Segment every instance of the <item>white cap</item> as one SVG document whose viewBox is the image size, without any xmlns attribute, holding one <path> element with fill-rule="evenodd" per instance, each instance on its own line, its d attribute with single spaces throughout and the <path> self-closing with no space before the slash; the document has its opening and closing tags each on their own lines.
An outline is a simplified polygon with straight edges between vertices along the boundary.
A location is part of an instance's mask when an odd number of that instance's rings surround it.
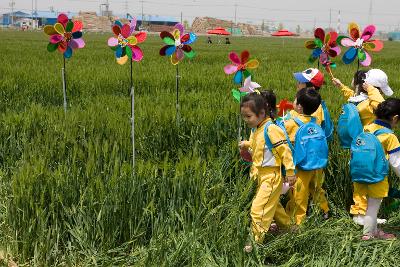
<svg viewBox="0 0 400 267">
<path fill-rule="evenodd" d="M 388 78 L 386 74 L 386 73 L 379 69 L 370 69 L 366 74 L 365 82 L 375 87 L 379 87 L 383 93 L 387 96 L 391 96 L 393 93 L 392 89 L 389 87 L 388 82 Z"/>
</svg>

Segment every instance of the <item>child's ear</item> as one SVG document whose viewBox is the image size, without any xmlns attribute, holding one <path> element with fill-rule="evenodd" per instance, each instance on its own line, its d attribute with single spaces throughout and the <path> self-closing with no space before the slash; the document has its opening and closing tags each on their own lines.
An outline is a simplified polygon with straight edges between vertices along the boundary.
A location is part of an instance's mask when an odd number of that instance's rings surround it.
<svg viewBox="0 0 400 267">
<path fill-rule="evenodd" d="M 392 119 L 393 124 L 397 124 L 399 121 L 399 115 L 395 115 Z"/>
</svg>

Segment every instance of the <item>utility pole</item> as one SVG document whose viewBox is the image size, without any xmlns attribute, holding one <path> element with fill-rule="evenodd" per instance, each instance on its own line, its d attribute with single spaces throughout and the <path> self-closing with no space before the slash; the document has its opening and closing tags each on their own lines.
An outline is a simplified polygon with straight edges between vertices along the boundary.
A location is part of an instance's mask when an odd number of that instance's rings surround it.
<svg viewBox="0 0 400 267">
<path fill-rule="evenodd" d="M 35 0 L 35 28 L 39 26 L 38 20 L 38 16 L 37 18 L 38 15 L 37 10 L 37 0 Z"/>
<path fill-rule="evenodd" d="M 340 33 L 341 29 L 340 30 L 341 24 L 341 12 L 342 11 L 338 10 L 338 14 L 337 29 L 337 33 Z"/>
<path fill-rule="evenodd" d="M 373 2 L 374 1 L 370 0 L 369 10 L 368 17 L 368 24 L 372 24 L 372 8 Z"/>
<path fill-rule="evenodd" d="M 332 16 L 332 10 L 330 7 L 329 14 L 329 32 L 331 30 L 331 26 Z"/>
<path fill-rule="evenodd" d="M 143 3 L 144 5 L 144 0 L 139 1 L 141 2 L 141 17 L 142 15 L 141 23 L 141 27 L 144 27 L 144 8 Z"/>
<path fill-rule="evenodd" d="M 237 22 L 237 5 L 238 7 L 237 3 L 235 3 L 235 7 L 234 20 L 235 25 Z"/>
<path fill-rule="evenodd" d="M 11 0 L 10 4 L 9 4 L 11 8 L 11 26 L 13 26 L 14 22 L 14 11 L 15 1 L 13 0 Z M 9 23 L 10 25 L 10 20 Z"/>
<path fill-rule="evenodd" d="M 34 1 L 32 0 L 31 3 L 31 26 L 33 30 L 35 28 L 34 25 L 33 15 Z"/>
<path fill-rule="evenodd" d="M 183 14 L 181 10 L 180 17 L 180 23 L 183 24 Z"/>
<path fill-rule="evenodd" d="M 128 19 L 128 15 L 127 15 L 129 12 L 128 4 L 128 0 L 125 0 L 125 12 Z"/>
</svg>

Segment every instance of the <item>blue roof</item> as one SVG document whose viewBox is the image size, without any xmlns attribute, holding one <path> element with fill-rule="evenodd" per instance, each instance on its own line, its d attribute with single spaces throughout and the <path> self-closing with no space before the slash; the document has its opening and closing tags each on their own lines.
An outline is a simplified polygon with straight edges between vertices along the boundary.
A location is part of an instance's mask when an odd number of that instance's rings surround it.
<svg viewBox="0 0 400 267">
<path fill-rule="evenodd" d="M 75 16 L 79 14 L 75 12 L 62 12 L 56 13 L 58 12 L 44 11 L 39 11 L 35 12 L 34 10 L 33 15 L 33 17 L 42 18 L 57 18 L 58 14 L 63 13 L 64 13 L 70 18 L 72 18 L 72 16 Z M 18 17 L 31 18 L 32 16 L 32 14 L 19 11 L 15 11 L 13 16 Z M 3 14 L 3 16 L 10 16 L 13 14 L 11 13 L 12 12 Z"/>
<path fill-rule="evenodd" d="M 155 21 L 162 22 L 175 22 L 177 23 L 181 21 L 176 19 L 177 18 L 166 16 L 159 16 L 151 15 L 149 16 L 144 16 L 144 20 L 147 21 L 152 21 L 157 22 Z M 142 16 L 136 16 L 136 18 L 138 21 L 142 21 Z"/>
</svg>

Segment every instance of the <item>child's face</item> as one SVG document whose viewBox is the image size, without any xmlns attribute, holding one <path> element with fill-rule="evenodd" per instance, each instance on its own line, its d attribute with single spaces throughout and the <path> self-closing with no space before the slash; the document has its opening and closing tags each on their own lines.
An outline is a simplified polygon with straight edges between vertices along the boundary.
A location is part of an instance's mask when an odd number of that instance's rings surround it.
<svg viewBox="0 0 400 267">
<path fill-rule="evenodd" d="M 391 126 L 394 130 L 395 127 L 396 129 L 399 121 L 399 117 L 400 116 L 396 115 L 392 118 L 391 125 Z"/>
<path fill-rule="evenodd" d="M 302 114 L 303 114 L 303 107 L 299 104 L 297 102 L 297 97 L 294 103 L 294 109 L 297 113 Z"/>
<path fill-rule="evenodd" d="M 297 91 L 302 90 L 300 89 L 306 88 L 306 83 L 297 82 L 296 88 L 297 86 Z"/>
<path fill-rule="evenodd" d="M 243 106 L 241 109 L 241 114 L 243 118 L 247 125 L 251 128 L 256 128 L 265 118 L 265 112 L 266 111 L 262 110 L 259 115 L 255 114 L 251 109 L 249 106 Z"/>
</svg>

